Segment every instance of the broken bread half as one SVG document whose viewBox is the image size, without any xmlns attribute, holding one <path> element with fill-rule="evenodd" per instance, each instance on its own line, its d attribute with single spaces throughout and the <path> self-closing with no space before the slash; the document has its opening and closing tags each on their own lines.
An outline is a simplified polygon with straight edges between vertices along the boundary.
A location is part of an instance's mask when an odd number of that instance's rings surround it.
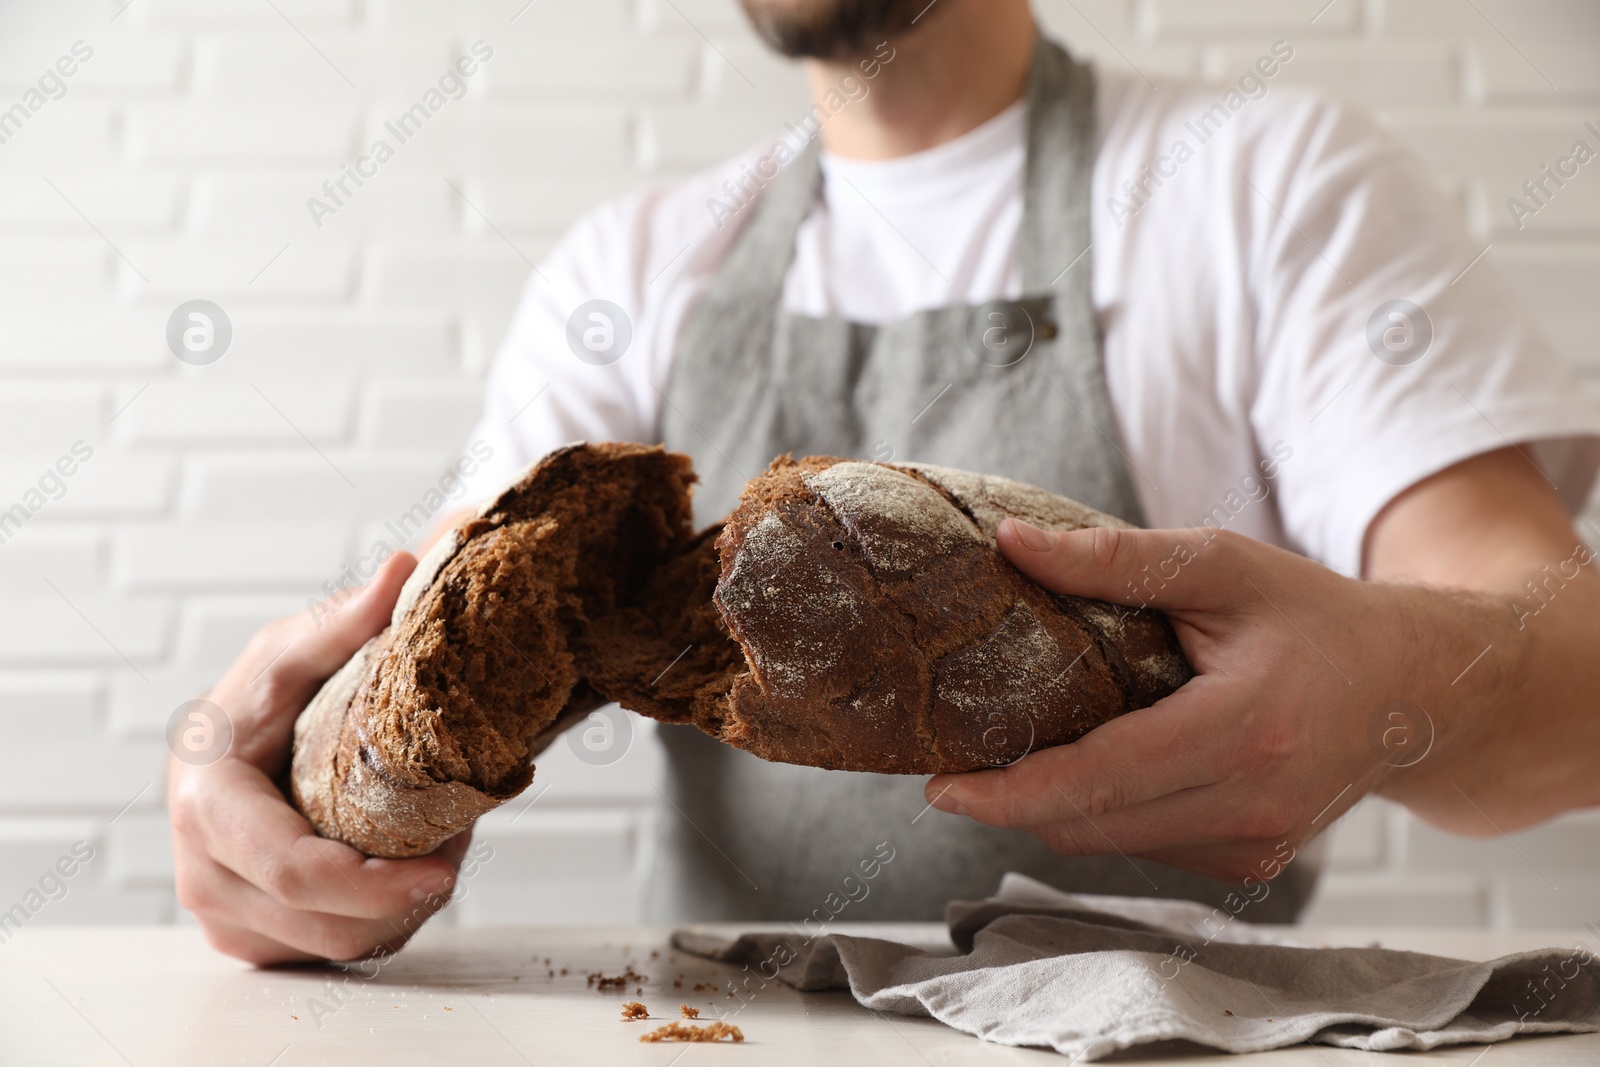
<svg viewBox="0 0 1600 1067">
<path fill-rule="evenodd" d="M 698 723 L 711 735 L 770 760 L 881 773 L 929 774 L 1006 765 L 1037 749 L 1071 742 L 1114 716 L 1153 704 L 1193 675 L 1165 615 L 1050 593 L 1020 573 L 1001 556 L 994 540 L 1000 521 L 1013 516 L 1054 531 L 1129 524 L 1022 482 L 933 466 L 785 456 L 751 481 L 717 541 L 722 573 L 713 598 L 745 660 L 715 704 L 702 703 Z"/>
<path fill-rule="evenodd" d="M 319 832 L 379 857 L 423 855 L 528 786 L 532 757 L 561 731 L 607 701 L 670 724 L 685 723 L 767 760 L 879 773 L 936 773 L 1005 765 L 1038 748 L 1070 742 L 1116 715 L 1147 706 L 1181 686 L 1192 673 L 1164 616 L 1046 592 L 1009 566 L 995 547 L 994 532 L 1007 515 L 1057 530 L 1126 523 L 1039 489 L 1005 479 L 928 466 L 783 456 L 750 484 L 727 522 L 698 533 L 691 526 L 691 462 L 656 445 L 576 443 L 549 454 L 433 547 L 407 582 L 388 626 L 331 678 L 297 722 L 291 784 L 294 800 Z"/>
<path fill-rule="evenodd" d="M 669 721 L 688 721 L 695 680 L 721 675 L 736 663 L 739 653 L 717 627 L 711 594 L 716 579 L 713 537 L 692 534 L 689 492 L 694 477 L 688 458 L 646 445 L 570 445 L 548 455 L 436 544 L 405 583 L 387 628 L 369 641 L 324 686 L 296 723 L 291 784 L 294 801 L 321 834 L 347 842 L 370 855 L 398 857 L 423 855 L 526 787 L 533 777 L 531 758 L 564 726 L 613 698 Z M 672 674 L 648 686 L 676 656 L 692 645 Z"/>
</svg>

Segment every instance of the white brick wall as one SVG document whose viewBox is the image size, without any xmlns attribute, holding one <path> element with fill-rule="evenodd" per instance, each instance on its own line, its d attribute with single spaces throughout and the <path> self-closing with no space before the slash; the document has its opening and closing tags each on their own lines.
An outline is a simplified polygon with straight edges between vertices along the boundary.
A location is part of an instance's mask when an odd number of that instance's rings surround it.
<svg viewBox="0 0 1600 1067">
<path fill-rule="evenodd" d="M 11 502 L 78 438 L 95 454 L 0 556 L 0 714 L 9 770 L 0 779 L 0 906 L 8 905 L 78 838 L 92 841 L 97 856 L 38 921 L 177 921 L 161 797 L 162 726 L 175 706 L 199 692 L 261 621 L 297 608 L 438 478 L 471 427 L 486 358 L 500 338 L 528 269 L 579 211 L 646 178 L 685 173 L 744 146 L 806 106 L 798 73 L 759 48 L 731 0 L 151 0 L 58 0 L 0 5 L 0 105 L 7 106 L 78 39 L 95 54 L 0 152 L 0 501 Z M 1279 36 L 1299 49 L 1285 74 L 1370 105 L 1425 157 L 1567 354 L 1600 377 L 1600 171 L 1587 170 L 1522 232 L 1510 226 L 1503 201 L 1600 116 L 1600 4 L 1574 0 L 1038 0 L 1043 19 L 1082 52 L 1156 76 L 1225 76 Z M 1365 802 L 1338 825 L 1315 921 L 1529 924 L 1600 919 L 1600 817 L 1579 815 L 1507 841 L 1462 841 L 1427 829 L 1390 804 Z M 658 753 L 643 726 L 627 759 L 609 768 L 584 767 L 561 744 L 541 763 L 534 796 L 486 819 L 480 832 L 497 851 L 451 914 L 466 923 L 608 919 L 629 908 Z M 480 37 L 496 55 L 348 207 L 315 229 L 303 202 Z M 213 367 L 182 366 L 164 348 L 163 325 L 174 304 L 200 295 L 223 303 L 236 327 L 233 349 Z M 493 224 L 462 203 L 448 178 Z"/>
</svg>

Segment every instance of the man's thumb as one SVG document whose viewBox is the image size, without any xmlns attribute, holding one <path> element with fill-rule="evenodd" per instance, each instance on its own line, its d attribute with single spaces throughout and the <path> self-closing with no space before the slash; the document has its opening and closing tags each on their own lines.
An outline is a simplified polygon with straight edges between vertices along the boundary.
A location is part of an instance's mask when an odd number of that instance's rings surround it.
<svg viewBox="0 0 1600 1067">
<path fill-rule="evenodd" d="M 1176 610 L 1202 603 L 1215 607 L 1219 591 L 1215 586 L 1205 530 L 1150 530 L 1097 527 L 1067 532 L 1044 531 L 1018 519 L 1008 518 L 998 527 L 997 542 L 1002 554 L 1025 575 L 1053 592 L 1141 607 Z"/>
<path fill-rule="evenodd" d="M 368 583 L 353 593 L 331 598 L 313 607 L 314 626 L 296 640 L 285 654 L 286 668 L 320 680 L 332 674 L 369 639 L 382 631 L 388 623 L 402 586 L 418 563 L 414 555 L 401 551 L 387 559 Z"/>
</svg>

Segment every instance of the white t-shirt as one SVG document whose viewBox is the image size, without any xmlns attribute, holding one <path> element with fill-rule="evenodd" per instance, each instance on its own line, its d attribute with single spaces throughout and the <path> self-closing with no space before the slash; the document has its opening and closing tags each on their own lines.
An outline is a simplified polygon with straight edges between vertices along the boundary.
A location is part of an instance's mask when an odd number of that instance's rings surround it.
<svg viewBox="0 0 1600 1067">
<path fill-rule="evenodd" d="M 1208 521 L 1305 554 L 1347 574 L 1359 574 L 1364 531 L 1384 505 L 1413 483 L 1473 455 L 1518 443 L 1577 512 L 1600 465 L 1600 410 L 1551 347 L 1487 256 L 1471 242 L 1417 160 L 1358 112 L 1312 94 L 1269 83 L 1266 94 L 1200 120 L 1224 98 L 1227 88 L 1169 84 L 1156 89 L 1135 76 L 1100 70 L 1091 252 L 1071 270 L 1089 270 L 1112 403 L 1148 526 L 1173 527 Z M 475 432 L 495 453 L 469 486 L 480 497 L 552 447 L 577 439 L 654 441 L 680 326 L 749 215 L 724 187 L 769 152 L 765 144 L 741 159 L 678 185 L 648 188 L 599 207 L 579 221 L 538 268 L 489 375 L 486 410 Z M 789 311 L 885 323 L 927 307 L 1020 296 L 1018 249 L 1027 110 L 1021 102 L 960 139 L 909 157 L 871 162 L 823 156 L 824 193 L 799 235 L 783 298 Z M 579 305 L 598 297 L 616 303 L 632 320 L 632 342 L 618 362 L 600 367 L 576 358 L 567 342 L 567 322 Z M 1424 317 L 1379 318 L 1375 356 L 1368 323 L 1381 306 L 1400 299 L 1425 308 Z M 1409 366 L 1384 346 L 1416 354 L 1431 322 L 1432 344 Z"/>
</svg>

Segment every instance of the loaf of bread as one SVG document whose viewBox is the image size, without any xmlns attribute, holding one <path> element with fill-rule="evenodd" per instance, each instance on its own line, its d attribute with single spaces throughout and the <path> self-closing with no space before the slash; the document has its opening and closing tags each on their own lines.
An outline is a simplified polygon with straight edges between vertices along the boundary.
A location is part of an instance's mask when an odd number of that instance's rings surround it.
<svg viewBox="0 0 1600 1067">
<path fill-rule="evenodd" d="M 548 455 L 433 548 L 404 588 L 390 624 L 327 683 L 299 721 L 291 776 L 294 799 L 318 831 L 375 856 L 422 855 L 528 785 L 533 755 L 561 730 L 607 700 L 663 722 L 685 723 L 768 760 L 846 770 L 920 774 L 1001 766 L 1039 748 L 1068 743 L 1118 714 L 1149 705 L 1183 684 L 1192 673 L 1164 616 L 1046 592 L 1007 564 L 993 543 L 997 526 L 1010 515 L 1056 531 L 1125 523 L 1021 482 L 928 466 L 782 457 L 746 487 L 739 506 L 723 525 L 696 534 L 690 524 L 690 461 L 654 446 L 579 444 Z"/>
</svg>

